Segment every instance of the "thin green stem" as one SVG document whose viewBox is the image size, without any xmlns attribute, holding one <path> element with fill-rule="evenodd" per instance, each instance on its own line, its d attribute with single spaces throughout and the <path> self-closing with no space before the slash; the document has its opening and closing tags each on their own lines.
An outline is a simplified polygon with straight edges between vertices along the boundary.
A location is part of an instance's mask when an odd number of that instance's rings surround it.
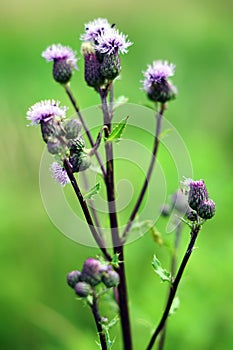
<svg viewBox="0 0 233 350">
<path fill-rule="evenodd" d="M 175 279 L 171 286 L 167 303 L 164 312 L 158 325 L 153 334 L 147 347 L 146 346 L 146 350 L 151 350 L 157 338 L 157 337 L 163 328 L 168 317 L 176 292 L 185 268 L 193 250 L 198 234 L 200 230 L 201 226 L 197 224 L 194 224 L 191 230 L 191 238 L 188 246 L 180 266 Z"/>
<path fill-rule="evenodd" d="M 161 104 L 161 108 L 157 115 L 157 120 L 155 132 L 154 143 L 151 161 L 148 169 L 147 174 L 145 179 L 141 190 L 135 205 L 131 214 L 128 221 L 121 238 L 122 242 L 125 242 L 128 233 L 137 214 L 142 202 L 149 184 L 152 174 L 155 163 L 159 145 L 159 137 L 161 129 L 162 117 L 165 110 L 165 104 Z"/>
</svg>

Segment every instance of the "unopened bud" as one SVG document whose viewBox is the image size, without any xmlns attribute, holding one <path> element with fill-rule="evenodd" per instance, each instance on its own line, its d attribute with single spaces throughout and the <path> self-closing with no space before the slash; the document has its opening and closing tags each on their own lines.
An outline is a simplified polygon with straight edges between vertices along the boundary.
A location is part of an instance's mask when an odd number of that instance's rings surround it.
<svg viewBox="0 0 233 350">
<path fill-rule="evenodd" d="M 91 284 L 89 284 L 85 282 L 79 282 L 75 285 L 74 289 L 76 294 L 80 297 L 86 297 L 91 294 L 92 294 L 92 289 L 90 285 Z"/>
<path fill-rule="evenodd" d="M 64 129 L 66 133 L 66 135 L 65 135 L 67 139 L 75 139 L 77 138 L 79 133 L 81 130 L 81 125 L 78 119 L 70 119 L 64 123 Z"/>
<path fill-rule="evenodd" d="M 209 199 L 201 202 L 197 210 L 198 215 L 202 218 L 205 219 L 210 219 L 215 215 L 216 209 L 215 202 L 210 199 Z"/>
<path fill-rule="evenodd" d="M 100 283 L 101 281 L 101 268 L 102 266 L 99 260 L 93 258 L 89 258 L 85 260 L 81 274 L 81 280 L 84 282 L 88 283 L 92 286 L 94 286 Z"/>
<path fill-rule="evenodd" d="M 102 280 L 105 285 L 107 288 L 116 287 L 119 283 L 119 276 L 117 272 L 113 270 L 111 270 L 109 271 L 103 272 L 102 276 Z"/>
<path fill-rule="evenodd" d="M 80 279 L 81 272 L 77 270 L 76 270 L 69 272 L 67 275 L 67 281 L 68 285 L 72 288 L 74 288 L 77 283 L 79 282 L 79 277 Z"/>
<path fill-rule="evenodd" d="M 189 192 L 188 201 L 189 205 L 193 210 L 197 210 L 201 202 L 207 200 L 208 198 L 208 193 L 205 184 L 203 180 L 198 180 L 200 181 L 190 181 L 189 186 Z"/>
</svg>

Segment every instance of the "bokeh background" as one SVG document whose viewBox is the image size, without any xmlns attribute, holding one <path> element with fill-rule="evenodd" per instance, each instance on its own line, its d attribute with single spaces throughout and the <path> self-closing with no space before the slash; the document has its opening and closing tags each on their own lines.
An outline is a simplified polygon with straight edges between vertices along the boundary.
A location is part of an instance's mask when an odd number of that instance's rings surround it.
<svg viewBox="0 0 233 350">
<path fill-rule="evenodd" d="M 141 71 L 155 59 L 168 59 L 177 65 L 174 81 L 179 90 L 179 98 L 170 105 L 166 115 L 182 136 L 191 156 L 195 179 L 204 178 L 212 198 L 216 201 L 217 209 L 216 217 L 204 226 L 179 291 L 181 302 L 179 311 L 170 319 L 165 349 L 211 350 L 220 348 L 226 350 L 233 348 L 233 292 L 232 253 L 233 246 L 232 223 L 232 140 L 233 136 L 232 81 L 232 62 L 233 58 L 232 39 L 232 2 L 227 0 L 220 1 L 150 1 L 137 2 L 130 0 L 107 1 L 43 0 L 2 0 L 1 4 L 0 21 L 1 52 L 0 59 L 0 102 L 1 118 L 0 147 L 1 171 L 0 230 L 1 234 L 0 255 L 1 260 L 0 269 L 1 282 L 0 293 L 0 348 L 4 350 L 68 350 L 97 348 L 95 329 L 89 310 L 76 300 L 71 289 L 66 286 L 65 277 L 67 272 L 75 268 L 80 268 L 84 258 L 97 255 L 97 250 L 77 244 L 64 236 L 53 226 L 42 204 L 39 186 L 39 168 L 41 155 L 44 148 L 38 129 L 27 128 L 25 116 L 29 106 L 42 99 L 54 98 L 69 106 L 69 102 L 61 87 L 51 79 L 51 66 L 40 57 L 42 51 L 50 44 L 60 42 L 80 51 L 79 35 L 83 32 L 83 24 L 97 17 L 105 17 L 120 28 L 134 43 L 129 53 L 122 58 L 122 80 L 116 84 L 116 95 L 129 96 L 129 101 L 138 104 L 144 104 L 148 102 L 140 89 Z M 149 234 L 126 247 L 126 257 L 134 344 L 136 349 L 144 349 L 154 325 L 158 322 L 167 294 L 167 286 L 158 280 L 151 268 L 151 260 L 154 253 L 169 267 L 169 250 L 155 244 Z M 98 96 L 83 83 L 82 59 L 79 60 L 80 70 L 72 80 L 72 87 L 78 93 L 82 108 L 98 104 Z M 168 191 L 175 191 L 177 184 L 168 168 L 166 174 Z M 172 235 L 167 236 L 162 232 L 166 222 L 162 219 L 156 224 L 166 240 L 172 240 Z M 184 250 L 189 237 L 186 228 L 182 237 L 180 255 Z M 117 326 L 113 333 L 120 340 L 119 330 Z M 121 349 L 121 345 L 116 343 L 114 349 Z"/>
</svg>

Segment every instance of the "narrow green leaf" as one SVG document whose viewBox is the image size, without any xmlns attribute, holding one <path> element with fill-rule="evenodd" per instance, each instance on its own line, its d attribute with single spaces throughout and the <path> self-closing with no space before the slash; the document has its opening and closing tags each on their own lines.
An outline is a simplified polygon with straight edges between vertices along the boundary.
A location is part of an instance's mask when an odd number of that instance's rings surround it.
<svg viewBox="0 0 233 350">
<path fill-rule="evenodd" d="M 129 117 L 127 115 L 127 117 L 123 119 L 113 128 L 112 132 L 111 132 L 106 140 L 106 142 L 108 142 L 119 141 L 122 135 L 124 130 L 125 130 L 126 124 Z"/>
<path fill-rule="evenodd" d="M 119 96 L 114 102 L 114 105 L 113 110 L 114 110 L 119 107 L 127 103 L 128 102 L 128 98 L 122 95 L 123 96 Z"/>
<path fill-rule="evenodd" d="M 156 274 L 158 275 L 163 282 L 166 282 L 164 281 L 171 283 L 171 275 L 166 269 L 162 268 L 160 261 L 159 261 L 155 255 L 154 255 L 152 263 L 152 265 Z"/>
<path fill-rule="evenodd" d="M 94 187 L 91 188 L 88 192 L 84 194 L 83 199 L 84 197 L 84 200 L 90 199 L 95 195 L 99 193 L 100 187 L 100 183 L 98 183 L 100 182 L 96 183 Z"/>
</svg>

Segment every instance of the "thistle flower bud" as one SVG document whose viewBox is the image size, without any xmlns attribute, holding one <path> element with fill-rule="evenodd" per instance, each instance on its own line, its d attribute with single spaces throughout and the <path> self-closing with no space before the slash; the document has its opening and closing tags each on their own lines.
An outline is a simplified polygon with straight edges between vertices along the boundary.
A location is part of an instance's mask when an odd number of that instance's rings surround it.
<svg viewBox="0 0 233 350">
<path fill-rule="evenodd" d="M 205 184 L 203 180 L 195 181 L 191 180 L 189 184 L 189 190 L 188 201 L 189 205 L 192 209 L 197 211 L 198 208 L 201 202 L 208 199 L 208 193 Z"/>
<path fill-rule="evenodd" d="M 84 147 L 84 143 L 82 139 L 80 138 L 77 139 L 72 141 L 72 144 L 70 148 L 70 154 L 69 161 L 72 166 L 73 173 L 83 171 L 89 168 L 91 164 L 91 162 L 89 154 L 85 151 Z"/>
<path fill-rule="evenodd" d="M 102 275 L 101 266 L 102 266 L 99 260 L 92 258 L 88 258 L 84 263 L 83 268 L 81 274 L 81 281 L 88 283 L 92 286 L 94 286 L 100 283 L 101 281 L 101 273 Z"/>
<path fill-rule="evenodd" d="M 177 94 L 177 88 L 168 81 L 168 77 L 174 76 L 175 66 L 172 64 L 169 65 L 167 61 L 161 62 L 163 61 L 154 61 L 152 65 L 148 65 L 148 68 L 146 72 L 143 72 L 145 78 L 143 82 L 143 88 L 147 94 L 148 98 L 156 102 L 164 103 L 175 98 Z"/>
<path fill-rule="evenodd" d="M 53 76 L 54 78 L 58 83 L 65 84 L 70 81 L 70 80 L 72 76 L 72 69 L 70 65 L 67 61 L 66 59 L 61 59 L 57 60 L 54 60 L 53 69 Z"/>
<path fill-rule="evenodd" d="M 198 207 L 197 212 L 200 217 L 204 219 L 210 219 L 214 216 L 216 211 L 216 207 L 214 201 L 210 199 L 206 199 L 202 201 L 201 202 Z"/>
<path fill-rule="evenodd" d="M 191 210 L 187 212 L 187 219 L 194 222 L 195 221 L 197 221 L 198 217 L 196 211 Z"/>
<path fill-rule="evenodd" d="M 120 73 L 121 68 L 119 56 L 114 54 L 108 55 L 109 54 L 105 54 L 103 58 L 103 61 L 100 67 L 100 72 L 103 77 L 110 81 L 116 78 Z"/>
<path fill-rule="evenodd" d="M 107 288 L 116 287 L 119 283 L 119 276 L 117 272 L 113 270 L 111 270 L 109 271 L 103 272 L 102 277 L 102 281 L 105 285 Z"/>
<path fill-rule="evenodd" d="M 74 289 L 76 294 L 80 297 L 87 297 L 87 296 L 92 294 L 92 289 L 90 285 L 91 284 L 89 284 L 85 282 L 79 282 L 75 285 Z"/>
<path fill-rule="evenodd" d="M 67 275 L 67 281 L 68 285 L 72 288 L 76 287 L 75 286 L 79 281 L 80 275 L 81 277 L 81 272 L 77 270 L 76 270 L 69 272 Z"/>
<path fill-rule="evenodd" d="M 59 140 L 56 138 L 51 137 L 48 139 L 47 146 L 48 152 L 54 155 L 57 154 L 65 153 L 67 146 Z"/>
<path fill-rule="evenodd" d="M 105 81 L 105 79 L 102 75 L 100 71 L 101 63 L 91 43 L 85 41 L 82 45 L 81 49 L 83 56 L 84 54 L 85 69 L 84 67 L 85 73 L 84 71 L 85 79 L 87 85 L 92 87 L 97 88 L 103 85 Z"/>
<path fill-rule="evenodd" d="M 65 133 L 65 135 L 67 139 L 75 139 L 77 138 L 79 133 L 81 130 L 81 123 L 77 120 L 79 119 L 71 119 L 67 121 L 63 124 L 66 135 Z"/>
<path fill-rule="evenodd" d="M 55 80 L 56 81 L 62 84 L 66 84 L 71 79 L 73 70 L 76 69 L 77 71 L 77 58 L 75 57 L 76 53 L 69 47 L 65 46 L 63 46 L 60 44 L 54 44 L 50 46 L 42 53 L 42 57 L 46 59 L 47 62 L 53 61 L 54 62 L 53 69 L 53 76 Z"/>
</svg>

